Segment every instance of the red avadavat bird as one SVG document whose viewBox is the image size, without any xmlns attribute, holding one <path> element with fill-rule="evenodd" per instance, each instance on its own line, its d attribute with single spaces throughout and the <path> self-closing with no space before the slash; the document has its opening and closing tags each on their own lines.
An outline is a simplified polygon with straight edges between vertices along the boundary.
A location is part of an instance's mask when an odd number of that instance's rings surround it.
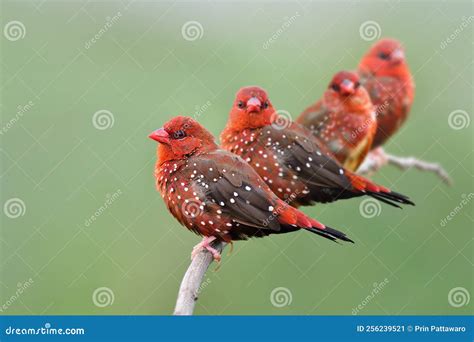
<svg viewBox="0 0 474 342">
<path fill-rule="evenodd" d="M 361 60 L 358 69 L 362 84 L 367 90 L 376 109 L 377 123 L 377 131 L 371 148 L 376 149 L 386 142 L 399 128 L 406 120 L 414 99 L 414 82 L 405 58 L 404 50 L 400 42 L 396 40 L 386 38 L 375 43 Z M 383 154 L 383 149 L 378 151 Z"/>
<path fill-rule="evenodd" d="M 192 118 L 178 116 L 166 123 L 163 127 L 151 133 L 149 137 L 159 142 L 157 150 L 157 160 L 155 170 L 156 184 L 171 214 L 182 224 L 205 238 L 194 249 L 193 255 L 203 248 L 212 253 L 215 260 L 220 261 L 219 252 L 211 247 L 210 243 L 216 239 L 228 242 L 273 234 L 279 234 L 304 229 L 334 241 L 338 239 L 352 242 L 344 233 L 326 226 L 302 213 L 277 197 L 255 171 L 255 170 L 238 156 L 220 148 L 216 144 L 212 135 Z"/>
<path fill-rule="evenodd" d="M 297 122 L 310 129 L 321 145 L 326 147 L 337 160 L 347 169 L 355 172 L 371 148 L 373 139 L 376 132 L 377 126 L 374 107 L 366 90 L 360 84 L 358 75 L 352 72 L 342 71 L 334 76 L 322 98 L 313 105 L 308 108 L 297 118 Z"/>
<path fill-rule="evenodd" d="M 413 204 L 406 196 L 391 191 L 345 169 L 334 159 L 330 155 L 325 153 L 317 140 L 308 129 L 296 123 L 288 121 L 283 124 L 278 121 L 275 111 L 265 91 L 259 87 L 245 87 L 238 91 L 227 125 L 221 134 L 222 146 L 226 149 L 239 155 L 253 167 L 273 191 L 282 199 L 291 199 L 291 206 L 309 205 L 315 202 L 330 202 L 340 199 L 368 195 L 397 207 L 396 203 Z"/>
</svg>

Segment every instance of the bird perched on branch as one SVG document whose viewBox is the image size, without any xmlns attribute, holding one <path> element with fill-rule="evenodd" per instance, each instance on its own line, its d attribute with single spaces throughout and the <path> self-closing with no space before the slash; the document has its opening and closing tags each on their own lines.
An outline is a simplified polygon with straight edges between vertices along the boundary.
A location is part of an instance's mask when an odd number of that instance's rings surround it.
<svg viewBox="0 0 474 342">
<path fill-rule="evenodd" d="M 326 147 L 337 160 L 347 169 L 355 172 L 371 148 L 373 139 L 376 133 L 377 125 L 374 107 L 367 92 L 361 84 L 358 75 L 352 72 L 342 71 L 334 76 L 321 99 L 307 109 L 298 117 L 296 121 L 311 130 L 322 146 Z"/>
<path fill-rule="evenodd" d="M 205 237 L 194 249 L 193 256 L 203 248 L 212 253 L 215 260 L 220 261 L 220 253 L 209 245 L 216 239 L 228 242 L 273 234 L 285 233 L 303 229 L 332 240 L 352 241 L 343 233 L 327 226 L 307 216 L 278 198 L 263 181 L 254 169 L 238 156 L 218 147 L 211 134 L 192 118 L 178 116 L 166 123 L 163 127 L 151 133 L 149 137 L 159 142 L 155 169 L 156 185 L 172 215 L 182 224 L 192 231 Z"/>
<path fill-rule="evenodd" d="M 366 88 L 375 107 L 377 122 L 377 129 L 372 146 L 375 154 L 382 158 L 381 162 L 385 164 L 384 151 L 378 148 L 386 142 L 399 128 L 404 123 L 407 118 L 414 99 L 414 82 L 406 60 L 403 47 L 399 41 L 387 38 L 376 42 L 362 58 L 358 67 L 358 72 L 361 78 L 361 84 Z"/>
<path fill-rule="evenodd" d="M 413 204 L 407 197 L 372 182 L 347 170 L 328 154 L 308 129 L 275 112 L 265 90 L 259 87 L 246 87 L 239 90 L 229 115 L 229 119 L 225 128 L 221 134 L 222 146 L 226 149 L 239 155 L 252 166 L 274 192 L 282 199 L 291 199 L 292 206 L 309 205 L 315 202 L 331 202 L 336 200 L 367 195 L 394 206 L 399 207 L 397 203 L 406 204 Z"/>
</svg>

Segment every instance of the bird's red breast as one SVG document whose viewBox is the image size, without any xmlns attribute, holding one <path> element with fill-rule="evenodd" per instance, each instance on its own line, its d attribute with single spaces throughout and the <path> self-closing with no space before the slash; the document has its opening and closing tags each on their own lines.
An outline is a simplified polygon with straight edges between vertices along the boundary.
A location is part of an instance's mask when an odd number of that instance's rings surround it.
<svg viewBox="0 0 474 342">
<path fill-rule="evenodd" d="M 414 99 L 414 82 L 406 60 L 404 50 L 400 42 L 393 39 L 382 39 L 373 45 L 361 60 L 358 70 L 361 78 L 361 82 L 367 90 L 374 105 L 378 124 L 377 131 L 371 148 L 376 148 L 385 143 L 399 128 L 406 120 Z"/>
<path fill-rule="evenodd" d="M 246 102 L 243 98 L 241 89 L 237 94 L 237 103 L 244 103 L 240 107 L 232 107 L 229 120 L 221 135 L 222 147 L 240 156 L 253 167 L 276 195 L 282 199 L 288 201 L 292 206 L 307 205 L 317 202 L 330 202 L 341 199 L 367 195 L 385 197 L 393 202 L 406 203 L 411 203 L 405 196 L 393 193 L 388 189 L 378 186 L 363 178 L 354 175 L 335 160 L 312 134 L 310 130 L 296 123 L 290 121 L 286 123 L 271 120 L 275 111 L 266 94 L 259 99 L 260 103 L 267 102 L 268 106 L 252 113 L 266 119 L 264 123 L 258 127 L 254 124 L 250 127 L 243 128 L 239 125 L 235 126 L 233 120 L 240 116 L 248 116 Z"/>
<path fill-rule="evenodd" d="M 160 143 L 155 171 L 157 186 L 169 210 L 176 219 L 189 229 L 200 235 L 212 236 L 225 241 L 230 241 L 290 232 L 300 229 L 305 229 L 332 240 L 338 239 L 350 241 L 343 233 L 328 227 L 310 218 L 278 198 L 254 170 L 238 156 L 227 151 L 218 148 L 209 132 L 191 118 L 177 117 L 166 124 L 163 128 L 152 133 L 150 137 Z"/>
<path fill-rule="evenodd" d="M 360 84 L 358 75 L 351 72 L 343 71 L 336 74 L 331 81 L 322 98 L 313 105 L 308 108 L 297 118 L 297 122 L 308 128 L 323 146 L 347 169 L 355 171 L 364 160 L 371 147 L 377 127 L 375 109 L 366 90 Z"/>
</svg>

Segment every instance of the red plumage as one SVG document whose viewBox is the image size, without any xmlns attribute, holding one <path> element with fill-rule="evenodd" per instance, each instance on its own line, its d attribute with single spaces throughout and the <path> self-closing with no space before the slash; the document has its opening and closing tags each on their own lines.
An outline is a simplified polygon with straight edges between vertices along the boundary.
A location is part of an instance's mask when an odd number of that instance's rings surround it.
<svg viewBox="0 0 474 342">
<path fill-rule="evenodd" d="M 358 68 L 358 71 L 361 78 L 361 82 L 367 90 L 374 105 L 376 110 L 377 122 L 377 131 L 372 144 L 372 150 L 382 145 L 393 135 L 406 120 L 414 98 L 414 82 L 405 58 L 403 47 L 397 40 L 391 39 L 382 39 L 373 45 L 366 55 L 362 58 Z"/>
<path fill-rule="evenodd" d="M 215 144 L 213 136 L 197 122 L 190 118 L 180 116 L 171 120 L 149 136 L 159 142 L 155 170 L 156 184 L 171 214 L 182 224 L 199 235 L 212 238 L 204 241 L 204 247 L 209 249 L 208 242 L 217 239 L 228 242 L 250 238 L 283 233 L 304 229 L 332 240 L 340 239 L 350 241 L 343 233 L 322 224 L 299 211 L 278 198 L 252 168 L 238 156 L 220 148 Z"/>
<path fill-rule="evenodd" d="M 292 206 L 309 205 L 315 202 L 330 202 L 340 199 L 368 195 L 395 206 L 399 203 L 414 204 L 405 196 L 391 191 L 349 171 L 339 164 L 325 149 L 312 134 L 310 130 L 289 120 L 284 122 L 279 121 L 275 111 L 265 91 L 258 87 L 245 87 L 238 92 L 225 129 L 221 134 L 222 146 L 226 149 L 239 155 L 252 166 L 274 192 L 282 199 L 290 200 Z"/>
<path fill-rule="evenodd" d="M 358 75 L 352 72 L 343 71 L 336 74 L 331 81 L 322 98 L 303 112 L 296 121 L 311 130 L 313 134 L 324 147 L 347 169 L 355 171 L 363 161 L 370 150 L 377 128 L 377 124 L 374 107 L 366 90 L 361 86 Z"/>
</svg>

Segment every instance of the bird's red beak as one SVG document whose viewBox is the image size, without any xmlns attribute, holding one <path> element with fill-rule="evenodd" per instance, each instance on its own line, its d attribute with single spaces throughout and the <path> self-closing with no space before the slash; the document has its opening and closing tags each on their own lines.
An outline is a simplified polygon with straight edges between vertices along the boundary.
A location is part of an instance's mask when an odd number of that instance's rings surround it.
<svg viewBox="0 0 474 342">
<path fill-rule="evenodd" d="M 354 93 L 355 87 L 353 82 L 347 79 L 344 79 L 342 83 L 341 81 L 340 87 L 341 93 L 345 95 L 348 95 Z"/>
<path fill-rule="evenodd" d="M 246 104 L 247 112 L 259 112 L 261 108 L 261 102 L 257 97 L 253 97 L 249 99 Z"/>
<path fill-rule="evenodd" d="M 405 58 L 405 54 L 404 54 L 403 50 L 399 49 L 397 49 L 393 51 L 391 55 L 391 58 L 393 62 L 398 63 L 402 62 Z"/>
<path fill-rule="evenodd" d="M 170 139 L 170 137 L 168 133 L 162 128 L 156 130 L 149 135 L 149 139 L 150 138 L 160 143 L 169 143 Z"/>
</svg>

